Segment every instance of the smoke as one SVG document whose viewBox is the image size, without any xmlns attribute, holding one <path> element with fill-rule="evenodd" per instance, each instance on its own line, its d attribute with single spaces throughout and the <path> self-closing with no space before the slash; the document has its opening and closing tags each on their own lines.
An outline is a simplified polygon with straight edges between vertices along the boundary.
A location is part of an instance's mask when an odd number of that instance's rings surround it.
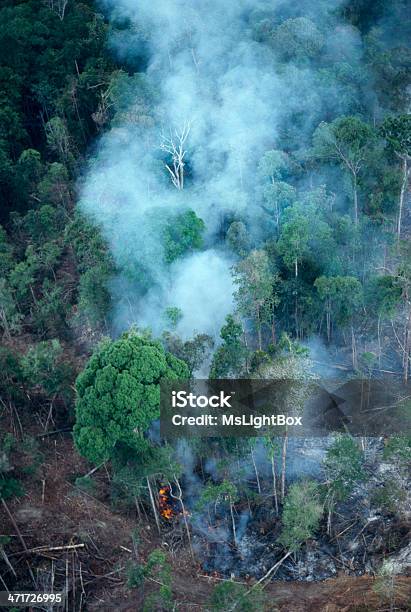
<svg viewBox="0 0 411 612">
<path fill-rule="evenodd" d="M 155 1 L 105 0 L 104 6 L 113 25 L 111 45 L 125 62 L 144 65 L 145 74 L 123 75 L 117 81 L 112 128 L 101 140 L 84 181 L 80 207 L 100 225 L 109 243 L 120 273 L 110 285 L 114 303 L 113 328 L 115 335 L 135 322 L 160 334 L 165 326 L 164 311 L 168 306 L 179 307 L 183 315 L 176 330 L 184 339 L 199 331 L 216 336 L 227 314 L 233 309 L 231 270 L 233 259 L 223 241 L 229 222 L 239 219 L 245 221 L 254 242 L 268 239 L 261 225 L 262 215 L 257 176 L 258 161 L 266 150 L 279 147 L 286 131 L 291 148 L 298 149 L 308 145 L 312 130 L 333 105 L 339 113 L 348 97 L 340 88 L 346 86 L 319 78 L 314 56 L 301 60 L 302 48 L 310 55 L 322 53 L 327 62 L 346 61 L 347 55 L 355 66 L 361 63 L 361 43 L 354 29 L 337 24 L 335 16 L 336 1 L 320 2 L 315 10 L 309 5 L 291 11 L 288 3 L 221 0 L 190 2 L 186 0 L 159 0 Z M 164 228 L 180 211 L 193 210 L 206 224 L 202 251 L 188 251 L 171 264 L 165 260 Z M 175 189 L 165 163 L 172 165 L 170 157 L 161 147 L 165 138 L 176 139 L 183 129 L 190 130 L 185 145 L 184 190 Z M 281 25 L 290 16 L 303 33 L 295 35 Z M 303 8 L 313 21 L 297 22 Z M 286 63 L 279 61 L 286 49 L 291 56 Z"/>
</svg>

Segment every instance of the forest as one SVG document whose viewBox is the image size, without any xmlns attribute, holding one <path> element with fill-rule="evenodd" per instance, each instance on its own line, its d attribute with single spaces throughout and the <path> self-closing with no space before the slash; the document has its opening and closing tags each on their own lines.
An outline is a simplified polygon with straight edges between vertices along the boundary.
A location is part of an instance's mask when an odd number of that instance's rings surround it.
<svg viewBox="0 0 411 612">
<path fill-rule="evenodd" d="M 155 0 L 0 0 L 0 592 L 63 593 L 62 604 L 44 601 L 26 609 L 77 611 L 83 610 L 337 612 L 408 611 L 411 599 L 411 464 L 410 392 L 399 401 L 405 423 L 393 435 L 371 436 L 340 433 L 302 439 L 266 430 L 261 436 L 163 439 L 159 432 L 161 382 L 232 379 L 303 382 L 359 381 L 409 389 L 411 370 L 411 5 L 408 0 Z M 304 404 L 303 392 L 290 392 L 287 402 L 295 408 Z"/>
</svg>

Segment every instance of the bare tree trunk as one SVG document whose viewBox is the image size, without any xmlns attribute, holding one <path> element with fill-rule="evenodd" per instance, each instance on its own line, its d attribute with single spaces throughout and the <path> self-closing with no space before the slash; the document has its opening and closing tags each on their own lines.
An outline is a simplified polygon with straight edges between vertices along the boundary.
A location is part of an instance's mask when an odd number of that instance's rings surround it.
<svg viewBox="0 0 411 612">
<path fill-rule="evenodd" d="M 237 546 L 237 542 L 236 531 L 234 514 L 233 509 L 233 505 L 231 495 L 229 498 L 230 513 L 231 515 L 233 533 L 233 537 L 234 545 Z"/>
<path fill-rule="evenodd" d="M 2 504 L 12 524 L 21 543 L 25 552 L 26 551 L 28 550 L 24 539 L 16 522 L 7 505 L 5 500 L 3 498 L 2 500 Z"/>
<path fill-rule="evenodd" d="M 332 517 L 332 516 L 334 497 L 333 493 L 328 501 L 328 505 L 327 526 L 327 533 L 330 537 L 331 533 Z"/>
<path fill-rule="evenodd" d="M 286 460 L 288 441 L 288 429 L 286 425 L 286 429 L 283 443 L 282 454 L 282 461 L 281 484 L 281 499 L 282 503 L 284 501 L 285 493 L 286 469 Z"/>
<path fill-rule="evenodd" d="M 174 475 L 174 479 L 178 489 L 179 494 L 176 496 L 172 493 L 172 489 L 170 484 L 170 495 L 175 499 L 179 500 L 182 510 L 182 514 L 185 527 L 189 544 L 190 552 L 192 558 L 194 561 L 194 554 L 192 546 L 191 536 L 189 527 L 187 519 L 187 514 L 183 500 L 182 495 L 182 490 L 179 482 L 176 475 Z"/>
<path fill-rule="evenodd" d="M 136 507 L 137 512 L 139 520 L 141 521 L 142 519 L 140 508 L 139 502 L 137 496 L 134 496 L 135 507 Z"/>
<path fill-rule="evenodd" d="M 259 320 L 257 323 L 258 341 L 259 350 L 261 351 L 262 349 L 262 340 L 261 325 Z"/>
<path fill-rule="evenodd" d="M 326 315 L 327 334 L 327 338 L 329 344 L 331 340 L 331 305 L 329 300 L 327 300 Z"/>
<path fill-rule="evenodd" d="M 272 343 L 275 347 L 276 341 L 276 330 L 274 314 L 273 312 L 272 316 L 271 331 Z"/>
<path fill-rule="evenodd" d="M 355 225 L 358 225 L 358 196 L 357 179 L 357 175 L 354 171 L 353 176 L 353 185 L 354 205 L 354 221 Z"/>
<path fill-rule="evenodd" d="M 277 487 L 276 476 L 275 467 L 275 463 L 274 454 L 272 454 L 271 459 L 271 467 L 273 479 L 273 488 L 274 500 L 276 513 L 278 516 L 278 506 Z"/>
<path fill-rule="evenodd" d="M 253 450 L 251 448 L 251 454 L 252 462 L 253 464 L 256 477 L 256 481 L 257 485 L 258 493 L 261 494 L 261 489 L 258 471 L 257 466 L 256 464 Z"/>
<path fill-rule="evenodd" d="M 243 334 L 244 344 L 246 349 L 245 364 L 246 371 L 248 374 L 249 370 L 248 353 L 248 345 L 246 332 L 243 326 Z"/>
<path fill-rule="evenodd" d="M 184 186 L 184 176 L 185 158 L 187 151 L 185 147 L 185 144 L 190 132 L 191 126 L 191 122 L 186 122 L 180 130 L 170 130 L 169 136 L 162 135 L 162 141 L 159 148 L 171 155 L 172 161 L 172 165 L 165 163 L 165 167 L 169 173 L 173 184 L 178 190 L 183 190 Z"/>
<path fill-rule="evenodd" d="M 295 310 L 294 309 L 295 323 L 295 327 L 296 337 L 298 340 L 299 336 L 299 325 L 298 306 L 298 291 L 296 291 L 295 294 L 295 302 L 294 306 Z"/>
<path fill-rule="evenodd" d="M 378 318 L 377 325 L 377 329 L 378 349 L 378 357 L 379 369 L 381 369 L 381 355 L 382 351 L 381 346 L 381 314 L 379 313 Z"/>
<path fill-rule="evenodd" d="M 409 373 L 409 366 L 411 350 L 411 304 L 410 304 L 404 336 L 403 364 L 403 378 L 405 383 L 409 382 L 408 381 Z"/>
<path fill-rule="evenodd" d="M 153 511 L 156 524 L 159 533 L 161 533 L 161 531 L 159 519 L 157 510 L 150 482 L 149 477 L 146 477 L 146 480 L 149 492 L 150 500 Z"/>
<path fill-rule="evenodd" d="M 268 570 L 265 575 L 254 584 L 244 595 L 244 597 L 250 594 L 257 587 L 263 582 L 272 576 L 279 568 L 283 563 L 293 552 L 289 551 L 273 566 Z M 244 600 L 241 598 L 236 600 L 231 607 L 227 609 L 227 612 L 233 612 L 237 607 L 240 602 Z"/>
<path fill-rule="evenodd" d="M 408 177 L 409 173 L 408 168 L 408 161 L 405 155 L 402 159 L 403 178 L 401 187 L 399 204 L 399 208 L 397 226 L 397 239 L 399 242 L 401 235 L 401 229 L 403 212 L 405 195 L 408 183 Z"/>
<path fill-rule="evenodd" d="M 352 365 L 353 369 L 357 369 L 358 367 L 357 352 L 355 334 L 353 324 L 351 326 L 351 335 L 352 355 Z"/>
</svg>

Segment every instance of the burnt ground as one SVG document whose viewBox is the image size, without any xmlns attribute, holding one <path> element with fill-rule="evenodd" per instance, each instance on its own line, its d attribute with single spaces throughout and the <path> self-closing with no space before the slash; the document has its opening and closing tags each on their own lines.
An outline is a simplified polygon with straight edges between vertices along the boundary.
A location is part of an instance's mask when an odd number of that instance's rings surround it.
<svg viewBox="0 0 411 612">
<path fill-rule="evenodd" d="M 187 550 L 175 536 L 177 529 L 166 524 L 160 537 L 153 524 L 140 522 L 134 512 L 123 513 L 112 508 L 107 490 L 108 474 L 102 469 L 96 474 L 97 490 L 91 494 L 80 490 L 75 484 L 75 478 L 87 473 L 89 466 L 74 450 L 70 435 L 58 434 L 38 439 L 43 460 L 35 475 L 24 477 L 25 496 L 6 502 L 12 518 L 8 516 L 5 507 L 0 506 L 0 536 L 9 535 L 10 541 L 4 547 L 8 562 L 0 558 L 0 575 L 9 589 L 24 588 L 32 590 L 35 581 L 38 590 L 47 589 L 53 579 L 55 588 L 67 588 L 69 593 L 67 610 L 114 610 L 133 611 L 142 609 L 144 597 L 151 592 L 151 583 L 146 583 L 144 589 L 130 589 L 127 585 L 126 569 L 131 560 L 136 560 L 131 535 L 136 527 L 140 528 L 139 560 L 145 560 L 151 550 L 159 546 L 168 553 L 173 573 L 173 592 L 180 611 L 203 610 L 219 577 L 205 575 L 201 566 L 193 564 Z M 374 579 L 371 575 L 348 576 L 341 572 L 334 578 L 319 582 L 273 581 L 265 587 L 272 603 L 267 609 L 291 612 L 314 611 L 325 612 L 344 611 L 387 610 L 373 589 Z M 398 579 L 395 609 L 407 610 L 407 601 L 411 601 L 411 577 L 404 576 Z M 251 577 L 247 584 L 250 588 L 254 582 Z"/>
</svg>

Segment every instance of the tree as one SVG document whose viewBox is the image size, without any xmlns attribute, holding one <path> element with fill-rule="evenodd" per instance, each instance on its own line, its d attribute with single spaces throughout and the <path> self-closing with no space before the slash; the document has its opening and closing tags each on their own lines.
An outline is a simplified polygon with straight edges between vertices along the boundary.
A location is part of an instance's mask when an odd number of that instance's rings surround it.
<svg viewBox="0 0 411 612">
<path fill-rule="evenodd" d="M 234 512 L 234 505 L 239 497 L 237 487 L 231 482 L 225 479 L 219 484 L 208 482 L 202 492 L 196 507 L 200 509 L 208 505 L 212 504 L 214 508 L 214 512 L 216 515 L 218 503 L 224 506 L 228 506 L 230 512 L 233 537 L 233 542 L 236 547 L 237 545 L 237 536 Z"/>
<path fill-rule="evenodd" d="M 13 293 L 5 278 L 0 278 L 0 326 L 2 329 L 5 337 L 10 340 L 12 334 L 19 333 L 21 330 L 23 315 L 18 310 L 16 302 Z"/>
<path fill-rule="evenodd" d="M 232 376 L 238 376 L 244 367 L 244 362 L 247 355 L 247 350 L 244 345 L 243 338 L 244 333 L 241 324 L 236 321 L 233 315 L 227 315 L 225 324 L 221 329 L 220 336 L 223 341 L 222 345 L 218 347 L 213 357 L 210 368 L 209 379 L 226 378 Z"/>
<path fill-rule="evenodd" d="M 267 600 L 261 588 L 256 587 L 249 591 L 243 584 L 226 580 L 214 587 L 209 606 L 210 612 L 224 612 L 235 609 L 238 612 L 258 612 L 262 610 L 266 610 Z"/>
<path fill-rule="evenodd" d="M 174 610 L 173 602 L 172 585 L 171 566 L 165 553 L 161 549 L 157 548 L 150 553 L 144 571 L 144 575 L 159 586 L 154 593 L 145 599 L 143 606 L 143 612 L 150 612 L 154 610 Z"/>
<path fill-rule="evenodd" d="M 165 166 L 170 175 L 173 184 L 177 190 L 183 190 L 184 186 L 184 178 L 185 158 L 187 153 L 186 146 L 186 142 L 191 129 L 191 122 L 186 122 L 181 129 L 169 129 L 169 135 L 162 134 L 161 140 L 160 149 L 167 153 L 171 156 L 171 163 L 165 163 Z"/>
<path fill-rule="evenodd" d="M 273 311 L 279 300 L 273 288 L 278 281 L 278 276 L 271 273 L 268 256 L 264 250 L 253 250 L 246 258 L 241 261 L 233 268 L 234 276 L 234 282 L 238 288 L 235 294 L 235 298 L 238 305 L 238 310 L 243 316 L 250 317 L 254 322 L 257 328 L 259 349 L 262 350 L 262 325 L 270 318 L 273 327 L 274 321 Z M 275 339 L 275 334 L 273 331 L 273 339 Z"/>
<path fill-rule="evenodd" d="M 205 228 L 204 222 L 191 210 L 189 210 L 178 214 L 167 223 L 163 233 L 163 238 L 165 257 L 166 263 L 171 263 L 191 250 L 200 249 L 203 243 L 202 234 Z"/>
<path fill-rule="evenodd" d="M 352 182 L 354 206 L 354 220 L 357 225 L 358 221 L 359 212 L 358 201 L 358 180 L 368 152 L 375 136 L 371 127 L 355 117 L 351 116 L 337 118 L 331 123 L 322 122 L 315 131 L 313 137 L 313 156 L 321 159 L 338 161 L 342 167 L 348 171 L 351 177 Z"/>
<path fill-rule="evenodd" d="M 168 332 L 164 332 L 163 337 L 165 344 L 167 350 L 188 365 L 190 378 L 198 370 L 207 358 L 214 344 L 212 337 L 206 334 L 198 334 L 192 338 L 183 342 L 176 334 L 172 334 Z"/>
<path fill-rule="evenodd" d="M 296 189 L 282 180 L 291 171 L 291 163 L 287 154 L 278 150 L 271 150 L 266 152 L 260 160 L 258 168 L 259 172 L 264 178 L 269 179 L 270 183 L 263 188 L 263 195 L 265 206 L 269 213 L 274 214 L 276 225 L 278 229 L 282 210 L 296 201 Z"/>
<path fill-rule="evenodd" d="M 327 450 L 326 456 L 324 462 L 324 468 L 327 480 L 327 485 L 328 491 L 327 496 L 328 518 L 328 532 L 331 533 L 331 517 L 335 503 L 346 500 L 351 494 L 356 484 L 365 478 L 365 473 L 363 470 L 363 455 L 356 441 L 348 435 L 338 435 L 332 444 Z"/>
<path fill-rule="evenodd" d="M 35 244 L 41 246 L 47 241 L 54 241 L 59 232 L 63 229 L 63 225 L 61 212 L 54 207 L 47 204 L 31 210 L 27 212 L 25 216 L 21 220 L 21 224 L 15 216 L 13 220 L 15 225 L 20 225 L 22 229 Z"/>
<path fill-rule="evenodd" d="M 381 368 L 381 358 L 382 352 L 381 333 L 382 321 L 392 318 L 401 299 L 401 289 L 396 282 L 395 277 L 390 275 L 384 275 L 371 278 L 365 289 L 365 300 L 366 306 L 370 313 L 377 313 L 377 329 L 378 351 L 378 359 L 379 365 Z"/>
<path fill-rule="evenodd" d="M 26 379 L 33 388 L 40 389 L 46 396 L 52 398 L 52 402 L 58 395 L 69 402 L 72 393 L 71 386 L 71 382 L 73 378 L 73 369 L 64 359 L 63 347 L 57 339 L 40 342 L 34 346 L 30 347 L 21 360 L 23 371 Z"/>
<path fill-rule="evenodd" d="M 278 515 L 278 503 L 277 484 L 276 469 L 275 460 L 277 455 L 280 448 L 280 445 L 278 441 L 269 435 L 264 436 L 264 444 L 267 450 L 271 465 L 271 469 L 273 484 L 273 494 L 276 513 Z"/>
<path fill-rule="evenodd" d="M 309 481 L 305 481 L 292 484 L 286 497 L 282 517 L 283 528 L 278 541 L 285 547 L 287 551 L 295 553 L 309 538 L 313 537 L 319 526 L 319 523 L 323 513 L 323 509 L 320 499 L 319 487 L 315 482 Z"/>
<path fill-rule="evenodd" d="M 4 500 L 8 499 L 14 496 L 22 496 L 24 493 L 21 483 L 17 478 L 13 477 L 16 474 L 13 474 L 14 467 L 11 459 L 11 455 L 15 445 L 15 441 L 10 434 L 4 434 L 0 439 L 0 499 L 4 505 Z"/>
<path fill-rule="evenodd" d="M 106 318 L 109 312 L 111 305 L 111 296 L 108 287 L 108 282 L 111 276 L 112 268 L 104 263 L 97 265 L 86 270 L 79 278 L 78 291 L 78 305 L 79 315 L 84 315 L 93 326 L 97 326 L 106 323 Z"/>
<path fill-rule="evenodd" d="M 79 452 L 91 461 L 97 463 L 105 461 L 112 457 L 116 446 L 121 443 L 135 449 L 144 446 L 144 434 L 154 420 L 158 419 L 160 394 L 159 384 L 162 379 L 189 379 L 189 372 L 185 363 L 165 351 L 160 343 L 138 333 L 132 331 L 124 334 L 116 341 L 104 341 L 92 356 L 83 371 L 78 377 L 76 383 L 77 398 L 76 403 L 76 423 L 74 429 L 74 439 Z"/>
<path fill-rule="evenodd" d="M 177 307 L 170 306 L 166 308 L 163 316 L 165 323 L 169 326 L 174 330 L 183 317 L 183 313 L 181 309 Z"/>
<path fill-rule="evenodd" d="M 228 244 L 233 251 L 235 253 L 241 257 L 244 257 L 248 251 L 250 247 L 250 242 L 246 226 L 241 221 L 231 223 L 226 235 L 226 239 Z"/>
<path fill-rule="evenodd" d="M 275 358 L 261 365 L 255 375 L 261 379 L 285 382 L 285 386 L 279 388 L 279 395 L 275 401 L 281 401 L 281 405 L 299 414 L 302 412 L 306 400 L 308 396 L 309 382 L 315 378 L 312 361 L 308 358 L 308 350 L 290 339 L 287 334 L 283 333 L 278 344 Z M 281 462 L 281 475 L 280 490 L 281 500 L 284 500 L 286 483 L 286 465 L 288 442 L 288 429 L 286 425 L 282 441 Z M 273 454 L 272 470 L 275 470 Z M 275 447 L 275 442 L 271 441 L 270 445 Z M 274 481 L 276 473 L 272 471 Z"/>
<path fill-rule="evenodd" d="M 268 178 L 272 184 L 283 179 L 290 170 L 291 168 L 291 163 L 288 155 L 284 152 L 279 150 L 274 149 L 266 152 L 264 154 L 260 160 L 258 166 L 258 171 L 264 178 Z"/>
<path fill-rule="evenodd" d="M 47 0 L 47 3 L 51 10 L 55 12 L 58 16 L 60 20 L 61 21 L 65 20 L 64 19 L 66 9 L 69 0 Z"/>
<path fill-rule="evenodd" d="M 408 185 L 411 168 L 409 168 L 409 162 L 411 158 L 411 115 L 404 115 L 387 117 L 381 125 L 380 132 L 385 139 L 389 147 L 401 161 L 402 171 L 402 180 L 400 193 L 397 223 L 397 232 L 398 240 L 400 240 L 405 197 Z"/>
<path fill-rule="evenodd" d="M 278 228 L 280 224 L 280 220 L 284 209 L 292 205 L 296 200 L 296 190 L 294 187 L 283 181 L 276 181 L 265 187 L 263 191 L 264 207 L 269 213 L 274 215 L 276 226 Z"/>
<path fill-rule="evenodd" d="M 73 159 L 72 150 L 72 144 L 66 124 L 60 117 L 52 117 L 45 125 L 45 132 L 48 146 L 53 152 L 57 154 L 62 163 L 67 164 L 71 163 Z"/>
<path fill-rule="evenodd" d="M 278 252 L 283 258 L 285 264 L 290 268 L 294 268 L 294 273 L 296 278 L 298 277 L 299 265 L 302 261 L 310 252 L 309 244 L 311 233 L 311 224 L 305 210 L 304 212 L 300 206 L 295 205 L 287 209 L 286 216 L 277 245 Z"/>
<path fill-rule="evenodd" d="M 0 224 L 0 277 L 5 277 L 9 272 L 12 268 L 14 264 L 14 250 L 12 245 L 9 240 L 6 232 Z"/>
<path fill-rule="evenodd" d="M 305 17 L 298 17 L 293 19 L 289 19 L 280 24 L 274 31 L 272 35 L 271 43 L 280 56 L 284 61 L 291 60 L 299 61 L 314 58 L 320 51 L 324 43 L 324 39 L 317 27 L 311 20 Z"/>
<path fill-rule="evenodd" d="M 22 404 L 27 396 L 24 392 L 24 388 L 25 378 L 21 362 L 20 357 L 8 348 L 4 347 L 0 347 L 0 370 L 3 374 L 0 378 L 0 398 L 9 405 L 13 405 L 18 402 Z"/>
<path fill-rule="evenodd" d="M 361 304 L 363 293 L 362 285 L 355 277 L 345 276 L 328 277 L 322 276 L 315 280 L 314 285 L 318 292 L 320 298 L 325 305 L 327 335 L 328 343 L 331 339 L 333 318 L 341 325 L 344 325 L 352 320 L 354 314 Z"/>
<path fill-rule="evenodd" d="M 401 568 L 400 564 L 391 559 L 384 559 L 381 566 L 378 571 L 376 577 L 373 587 L 373 591 L 379 596 L 381 603 L 385 608 L 388 604 L 390 612 L 394 612 L 397 608 L 396 602 L 400 604 L 401 600 L 407 601 L 408 593 L 404 592 L 398 579 Z"/>
<path fill-rule="evenodd" d="M 39 200 L 45 204 L 50 204 L 55 206 L 59 205 L 67 208 L 71 197 L 69 179 L 69 174 L 66 166 L 58 162 L 53 162 L 47 165 L 46 170 L 42 178 L 37 185 L 37 191 Z"/>
<path fill-rule="evenodd" d="M 68 306 L 64 299 L 62 286 L 45 278 L 42 284 L 42 297 L 36 300 L 31 311 L 31 322 L 33 326 L 39 333 L 54 337 L 65 334 L 66 328 L 66 322 L 65 318 L 67 314 Z"/>
<path fill-rule="evenodd" d="M 398 337 L 393 326 L 394 332 L 402 354 L 403 379 L 406 384 L 408 380 L 411 358 L 411 245 L 406 240 L 400 247 L 401 259 L 396 274 L 396 285 L 400 288 L 405 310 L 405 323 L 402 332 L 402 336 L 401 341 Z"/>
</svg>

